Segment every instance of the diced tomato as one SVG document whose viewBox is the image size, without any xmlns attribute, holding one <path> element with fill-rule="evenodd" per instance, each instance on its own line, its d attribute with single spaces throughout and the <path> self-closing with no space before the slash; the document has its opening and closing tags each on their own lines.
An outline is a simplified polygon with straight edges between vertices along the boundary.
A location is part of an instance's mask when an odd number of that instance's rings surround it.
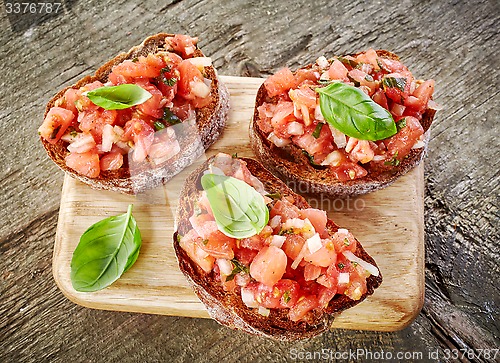
<svg viewBox="0 0 500 363">
<path fill-rule="evenodd" d="M 418 139 L 423 135 L 424 131 L 422 126 L 419 121 L 415 118 L 411 116 L 406 116 L 405 118 L 406 126 L 400 129 L 398 133 L 386 140 L 384 142 L 387 148 L 389 154 L 391 158 L 397 154 L 397 159 L 401 161 L 406 155 L 408 155 L 411 149 Z"/>
<path fill-rule="evenodd" d="M 304 260 L 314 265 L 321 267 L 327 267 L 336 262 L 337 254 L 334 249 L 328 249 L 323 246 L 317 251 L 311 254 L 307 254 L 304 256 Z"/>
<path fill-rule="evenodd" d="M 66 156 L 65 160 L 66 166 L 74 170 L 80 174 L 85 176 L 89 178 L 95 178 L 99 176 L 100 172 L 100 168 L 99 155 L 94 151 L 88 151 L 84 153 L 71 153 Z"/>
<path fill-rule="evenodd" d="M 316 296 L 302 296 L 298 301 L 295 306 L 290 309 L 288 316 L 291 320 L 295 322 L 300 320 L 310 311 L 318 307 L 318 302 Z"/>
<path fill-rule="evenodd" d="M 293 218 L 298 218 L 300 212 L 298 208 L 293 204 L 287 201 L 282 199 L 275 202 L 273 207 L 271 209 L 270 214 L 270 218 L 272 218 L 277 215 L 279 215 L 282 217 L 282 221 Z"/>
<path fill-rule="evenodd" d="M 102 139 L 103 128 L 105 124 L 114 125 L 117 115 L 117 110 L 106 110 L 99 108 L 97 109 L 90 109 L 80 113 L 78 117 L 80 131 L 81 130 L 84 132 L 89 132 L 93 137 L 96 143 L 101 143 Z"/>
<path fill-rule="evenodd" d="M 386 97 L 384 92 L 383 89 L 379 88 L 373 95 L 372 98 L 375 102 L 381 106 L 386 109 L 388 109 L 387 97 Z"/>
<path fill-rule="evenodd" d="M 47 141 L 52 144 L 56 144 L 65 133 L 67 129 L 72 123 L 75 116 L 72 111 L 61 107 L 52 107 L 49 111 L 38 131 L 41 137 L 42 137 Z"/>
<path fill-rule="evenodd" d="M 340 229 L 330 237 L 330 241 L 324 245 L 328 248 L 334 250 L 339 254 L 344 251 L 348 250 L 355 253 L 357 246 L 357 242 L 353 235 L 348 231 L 344 229 Z"/>
<path fill-rule="evenodd" d="M 274 246 L 269 246 L 261 249 L 250 265 L 250 275 L 256 280 L 268 286 L 272 286 L 278 282 L 285 272 L 287 264 L 287 256 L 283 250 Z"/>
<path fill-rule="evenodd" d="M 416 88 L 412 96 L 408 97 L 405 101 L 405 106 L 411 107 L 415 109 L 420 112 L 424 112 L 427 107 L 428 102 L 431 98 L 434 91 L 434 80 L 431 79 L 426 81 Z"/>
<path fill-rule="evenodd" d="M 320 234 L 321 238 L 325 236 L 327 220 L 327 215 L 325 211 L 317 209 L 311 208 L 301 209 L 299 213 L 301 218 L 306 219 L 307 217 L 312 224 L 316 232 Z"/>
<path fill-rule="evenodd" d="M 321 155 L 325 155 L 325 156 L 334 150 L 333 141 L 333 137 L 331 131 L 329 127 L 322 127 L 318 138 L 314 137 L 313 134 L 316 128 L 316 125 L 312 125 L 305 128 L 303 135 L 293 137 L 292 140 L 301 148 L 308 152 L 311 156 Z"/>
<path fill-rule="evenodd" d="M 68 88 L 70 89 L 66 90 L 62 98 L 62 103 L 60 106 L 67 109 L 71 111 L 76 115 L 78 114 L 78 111 L 75 105 L 75 101 L 79 99 L 81 96 L 81 91 L 77 89 L 72 88 Z"/>
<path fill-rule="evenodd" d="M 328 75 L 331 81 L 332 80 L 345 80 L 347 77 L 348 71 L 344 64 L 337 59 L 334 59 L 328 71 Z"/>
<path fill-rule="evenodd" d="M 360 54 L 356 57 L 357 62 L 369 64 L 374 68 L 372 69 L 376 70 L 380 69 L 377 60 L 378 60 L 378 56 L 375 50 L 373 49 L 368 49 L 368 50 Z"/>
<path fill-rule="evenodd" d="M 315 71 L 312 69 L 307 69 L 301 68 L 295 72 L 295 82 L 297 86 L 301 86 L 303 84 L 307 84 L 317 82 L 318 78 Z"/>
<path fill-rule="evenodd" d="M 234 257 L 235 240 L 232 238 L 225 235 L 219 231 L 215 231 L 208 236 L 208 238 L 198 241 L 199 247 L 208 253 L 212 256 L 216 258 L 233 259 Z"/>
<path fill-rule="evenodd" d="M 330 169 L 331 171 L 338 180 L 344 182 L 361 178 L 367 175 L 367 170 L 358 164 L 348 160 L 349 159 L 344 159 L 339 166 L 331 166 Z"/>
<path fill-rule="evenodd" d="M 295 105 L 303 105 L 313 110 L 316 106 L 317 98 L 317 93 L 307 86 L 302 86 L 296 89 L 291 89 L 289 92 L 290 99 L 294 102 Z"/>
<path fill-rule="evenodd" d="M 249 238 L 245 238 L 240 240 L 240 246 L 244 248 L 247 248 L 255 250 L 259 250 L 263 248 L 264 246 L 264 239 L 259 235 L 255 235 Z"/>
<path fill-rule="evenodd" d="M 147 78 L 154 78 L 159 76 L 162 68 L 164 68 L 166 64 L 162 57 L 156 55 L 150 54 L 146 57 L 142 56 L 138 57 L 137 61 L 127 60 L 113 67 L 111 74 L 109 76 L 109 80 L 115 85 L 127 83 L 134 83 L 134 79 L 138 78 L 142 79 Z"/>
<path fill-rule="evenodd" d="M 297 85 L 295 78 L 293 74 L 289 68 L 283 68 L 273 75 L 266 79 L 264 85 L 268 93 L 271 97 L 277 96 L 283 93 L 287 92 L 292 88 L 296 87 Z"/>
<path fill-rule="evenodd" d="M 180 78 L 178 82 L 178 94 L 184 98 L 190 100 L 192 100 L 196 98 L 192 88 L 195 83 L 199 82 L 203 82 L 203 76 L 199 69 L 193 64 L 187 60 L 183 60 L 179 66 Z"/>
<path fill-rule="evenodd" d="M 382 57 L 379 57 L 378 60 L 377 64 L 379 64 L 382 66 L 383 70 L 389 73 L 394 72 L 400 72 L 407 71 L 407 67 L 405 66 L 400 62 L 396 60 L 386 58 Z"/>
<path fill-rule="evenodd" d="M 185 236 L 182 236 L 179 242 L 179 246 L 186 252 L 191 259 L 207 273 L 208 273 L 214 268 L 215 258 L 211 256 L 200 248 L 198 243 L 195 242 L 200 239 L 201 239 L 194 230 L 190 230 Z"/>
<path fill-rule="evenodd" d="M 237 260 L 243 264 L 249 267 L 251 263 L 259 251 L 247 248 L 237 248 L 234 253 Z"/>
<path fill-rule="evenodd" d="M 274 114 L 276 107 L 276 105 L 268 103 L 264 102 L 266 103 L 264 103 L 258 107 L 259 117 L 257 121 L 258 126 L 261 131 L 267 134 L 273 131 L 273 127 L 271 123 L 271 120 Z"/>
<path fill-rule="evenodd" d="M 184 58 L 188 58 L 192 57 L 196 49 L 196 45 L 198 41 L 198 38 L 180 34 L 177 34 L 172 37 L 166 38 L 166 42 L 173 48 L 173 50 L 181 54 Z"/>
<path fill-rule="evenodd" d="M 285 253 L 290 259 L 295 260 L 298 256 L 304 245 L 305 241 L 305 239 L 300 235 L 292 234 L 288 234 L 286 239 L 282 247 Z"/>
<path fill-rule="evenodd" d="M 165 106 L 166 100 L 163 99 L 163 95 L 161 91 L 156 87 L 148 82 L 141 82 L 137 84 L 150 93 L 153 96 L 143 103 L 137 106 L 138 109 L 145 114 L 151 116 L 155 118 L 163 118 L 163 107 Z"/>
<path fill-rule="evenodd" d="M 324 308 L 326 308 L 333 297 L 336 295 L 337 291 L 337 287 L 336 286 L 332 288 L 322 287 L 320 290 L 318 297 L 318 306 Z"/>
<path fill-rule="evenodd" d="M 132 140 L 134 143 L 133 161 L 137 162 L 141 162 L 145 159 L 152 144 L 154 140 L 154 130 L 148 123 L 141 119 L 134 118 L 127 122 L 124 128 L 125 132 L 122 136 L 122 141 L 128 141 Z"/>
<path fill-rule="evenodd" d="M 317 266 L 313 264 L 309 263 L 304 268 L 304 277 L 306 281 L 316 280 L 320 275 L 322 271 L 321 267 Z"/>
<path fill-rule="evenodd" d="M 404 88 L 402 83 L 401 85 L 402 89 L 397 86 L 389 86 L 383 80 L 383 88 L 385 93 L 387 97 L 397 103 L 403 104 L 410 94 L 411 82 L 414 80 L 410 72 L 401 72 L 399 73 L 391 73 L 383 77 L 389 80 L 390 79 L 400 79 L 404 81 Z"/>
<path fill-rule="evenodd" d="M 111 152 L 101 157 L 100 162 L 100 170 L 108 171 L 111 170 L 116 170 L 120 168 L 123 164 L 123 155 L 117 152 Z"/>
</svg>

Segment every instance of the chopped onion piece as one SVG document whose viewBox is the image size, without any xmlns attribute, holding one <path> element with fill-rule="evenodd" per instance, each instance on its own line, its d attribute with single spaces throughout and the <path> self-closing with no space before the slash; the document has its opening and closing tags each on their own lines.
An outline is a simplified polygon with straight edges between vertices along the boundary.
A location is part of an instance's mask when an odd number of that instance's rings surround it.
<svg viewBox="0 0 500 363">
<path fill-rule="evenodd" d="M 273 235 L 272 237 L 271 235 L 271 241 L 270 245 L 273 246 L 277 246 L 275 247 L 281 248 L 283 245 L 286 239 L 286 236 Z"/>
<path fill-rule="evenodd" d="M 225 259 L 217 259 L 216 262 L 218 266 L 220 271 L 222 274 L 227 276 L 230 275 L 233 269 L 232 263 L 229 260 Z"/>
<path fill-rule="evenodd" d="M 269 140 L 274 143 L 277 147 L 283 147 L 291 143 L 291 141 L 287 139 L 283 139 L 278 137 L 272 132 L 271 132 L 268 137 L 268 141 Z"/>
<path fill-rule="evenodd" d="M 270 227 L 274 229 L 278 227 L 280 225 L 281 221 L 281 216 L 279 215 L 277 215 L 272 218 L 271 219 L 269 223 Z"/>
<path fill-rule="evenodd" d="M 309 252 L 312 254 L 316 252 L 320 249 L 321 249 L 322 245 L 321 239 L 318 233 L 315 233 L 313 236 L 306 240 Z"/>
<path fill-rule="evenodd" d="M 212 61 L 210 57 L 194 57 L 192 58 L 188 58 L 187 60 L 191 63 L 196 66 L 201 66 L 205 67 L 210 66 L 212 65 Z"/>
<path fill-rule="evenodd" d="M 338 130 L 334 127 L 330 125 L 329 124 L 330 130 L 331 132 L 335 143 L 339 149 L 341 148 L 345 148 L 347 144 L 347 139 L 345 134 Z"/>
<path fill-rule="evenodd" d="M 265 317 L 268 317 L 270 313 L 270 310 L 261 306 L 259 306 L 258 311 L 259 314 Z"/>
<path fill-rule="evenodd" d="M 321 121 L 325 121 L 324 117 L 321 111 L 321 109 L 319 103 L 318 103 L 315 108 L 314 117 L 316 120 Z"/>
<path fill-rule="evenodd" d="M 242 300 L 247 307 L 252 308 L 257 308 L 258 306 L 258 304 L 254 297 L 254 294 L 250 291 L 244 288 L 241 289 L 241 294 Z"/>
<path fill-rule="evenodd" d="M 196 97 L 205 98 L 210 94 L 210 89 L 204 82 L 200 81 L 198 82 L 191 82 L 191 90 L 192 92 Z"/>
<path fill-rule="evenodd" d="M 298 122 L 294 121 L 287 125 L 287 132 L 291 135 L 295 135 L 299 136 L 304 134 L 304 129 L 302 124 Z"/>
<path fill-rule="evenodd" d="M 305 255 L 306 255 L 307 251 L 308 247 L 307 249 L 308 244 L 306 243 L 304 243 L 304 244 L 296 259 L 293 262 L 291 266 L 292 269 L 296 269 L 302 260 Z"/>
<path fill-rule="evenodd" d="M 349 283 L 350 278 L 349 273 L 340 273 L 338 277 L 338 284 L 345 284 Z"/>
<path fill-rule="evenodd" d="M 427 106 L 429 109 L 436 110 L 442 110 L 444 107 L 441 105 L 437 103 L 431 99 L 428 102 Z"/>
<path fill-rule="evenodd" d="M 421 140 L 417 140 L 417 142 L 413 145 L 412 149 L 414 149 L 421 148 L 425 146 L 425 142 Z"/>
<path fill-rule="evenodd" d="M 320 56 L 316 61 L 317 65 L 322 69 L 325 69 L 329 67 L 330 65 L 330 64 L 325 56 Z"/>
<path fill-rule="evenodd" d="M 376 155 L 373 157 L 373 161 L 382 161 L 386 159 L 386 156 L 384 155 Z"/>
<path fill-rule="evenodd" d="M 323 162 L 320 164 L 325 166 L 329 165 L 334 166 L 339 166 L 342 158 L 342 154 L 337 150 L 336 150 L 327 155 L 327 156 Z"/>
<path fill-rule="evenodd" d="M 342 252 L 345 257 L 352 262 L 356 262 L 357 263 L 372 275 L 375 276 L 379 276 L 379 272 L 378 268 L 354 255 L 351 251 L 345 250 L 347 251 Z"/>
</svg>

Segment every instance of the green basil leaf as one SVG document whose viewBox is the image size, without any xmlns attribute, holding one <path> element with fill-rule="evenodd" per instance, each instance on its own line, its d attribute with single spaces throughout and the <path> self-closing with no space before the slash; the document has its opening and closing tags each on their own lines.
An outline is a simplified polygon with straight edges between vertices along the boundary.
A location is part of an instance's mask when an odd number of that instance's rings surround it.
<svg viewBox="0 0 500 363">
<path fill-rule="evenodd" d="M 135 84 L 123 84 L 116 86 L 104 86 L 88 92 L 85 94 L 94 104 L 107 110 L 124 109 L 143 103 L 153 96 L 150 93 L 141 87 Z"/>
<path fill-rule="evenodd" d="M 382 81 L 382 86 L 383 84 L 384 89 L 389 88 L 396 88 L 400 90 L 402 92 L 404 92 L 407 80 L 405 79 L 407 78 L 391 77 L 384 77 Z"/>
<path fill-rule="evenodd" d="M 321 136 L 320 135 L 322 128 L 324 124 L 324 123 L 319 122 L 316 127 L 313 133 L 312 134 L 313 137 L 317 139 Z"/>
<path fill-rule="evenodd" d="M 339 82 L 335 82 L 324 88 L 316 88 L 316 92 L 320 94 L 320 109 L 325 119 L 328 123 L 348 136 L 358 139 L 375 141 L 385 139 L 396 134 L 397 130 L 396 125 L 390 112 L 372 100 L 371 98 L 358 88 Z"/>
<path fill-rule="evenodd" d="M 261 232 L 263 228 L 267 225 L 269 218 L 269 211 L 265 203 L 263 196 L 252 187 L 243 181 L 235 178 L 222 175 L 212 174 L 204 174 L 201 179 L 202 188 L 207 192 L 207 196 L 217 224 L 220 231 L 226 235 L 233 238 L 245 238 L 250 237 Z"/>
<path fill-rule="evenodd" d="M 86 230 L 81 237 L 80 241 L 73 254 L 71 262 L 71 281 L 75 290 L 82 292 L 88 292 L 100 290 L 110 285 L 134 264 L 138 257 L 142 242 L 140 233 L 135 220 L 131 213 L 133 205 L 129 205 L 127 213 L 107 218 L 96 223 Z"/>
</svg>

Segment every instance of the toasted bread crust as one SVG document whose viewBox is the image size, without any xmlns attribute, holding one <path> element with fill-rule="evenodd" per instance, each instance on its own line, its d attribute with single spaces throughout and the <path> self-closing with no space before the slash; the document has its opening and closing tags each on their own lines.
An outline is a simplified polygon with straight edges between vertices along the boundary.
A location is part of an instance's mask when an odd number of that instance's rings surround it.
<svg viewBox="0 0 500 363">
<path fill-rule="evenodd" d="M 257 313 L 255 309 L 249 309 L 242 301 L 241 296 L 224 291 L 219 279 L 213 271 L 207 274 L 192 261 L 178 243 L 178 237 L 187 233 L 191 228 L 189 217 L 194 213 L 194 204 L 199 196 L 201 191 L 200 179 L 209 164 L 213 160 L 213 156 L 192 173 L 187 179 L 181 192 L 177 216 L 178 227 L 173 237 L 174 241 L 174 248 L 180 269 L 186 277 L 197 295 L 205 305 L 211 317 L 221 324 L 233 329 L 238 329 L 256 335 L 263 336 L 277 340 L 287 341 L 307 338 L 315 336 L 329 329 L 336 314 L 363 301 L 367 296 L 372 294 L 382 281 L 382 276 L 370 276 L 367 280 L 367 291 L 360 300 L 354 301 L 343 295 L 336 295 L 331 301 L 327 308 L 323 310 L 314 310 L 308 314 L 307 321 L 292 322 L 287 317 L 288 309 L 272 309 L 268 318 Z M 255 160 L 246 158 L 240 158 L 246 162 L 249 171 L 262 182 L 267 191 L 278 192 L 283 196 L 293 196 L 297 207 L 302 208 L 310 207 L 304 198 L 296 194 Z M 375 262 L 358 241 L 355 255 L 376 266 Z M 337 231 L 338 227 L 332 220 L 328 220 L 327 227 L 330 234 Z"/>
<path fill-rule="evenodd" d="M 344 182 L 337 180 L 327 168 L 318 169 L 312 166 L 307 157 L 297 145 L 291 145 L 281 148 L 274 145 L 260 129 L 258 125 L 259 115 L 257 108 L 265 102 L 271 102 L 275 100 L 269 96 L 263 83 L 257 93 L 253 118 L 250 124 L 249 131 L 251 147 L 258 159 L 267 168 L 281 179 L 287 182 L 287 185 L 296 191 L 306 191 L 306 194 L 325 194 L 341 198 L 364 194 L 386 187 L 417 165 L 424 157 L 430 137 L 430 129 L 436 110 L 427 109 L 421 121 L 425 134 L 424 147 L 411 150 L 409 155 L 396 167 L 390 170 L 371 172 L 363 178 Z M 398 56 L 388 51 L 382 50 L 377 50 L 378 55 L 387 58 L 399 60 Z M 310 64 L 302 68 L 311 68 Z"/>
<path fill-rule="evenodd" d="M 176 133 L 182 151 L 172 158 L 159 165 L 151 165 L 147 164 L 132 169 L 126 164 L 120 169 L 112 171 L 102 171 L 97 178 L 89 178 L 80 174 L 65 165 L 65 158 L 69 153 L 67 149 L 68 144 L 62 140 L 55 144 L 51 144 L 44 139 L 40 138 L 45 149 L 50 158 L 65 172 L 95 189 L 116 191 L 128 194 L 136 194 L 155 187 L 166 182 L 202 155 L 204 151 L 218 139 L 224 129 L 229 109 L 229 93 L 225 85 L 219 80 L 215 69 L 211 66 L 206 68 L 206 77 L 212 81 L 212 102 L 207 106 L 196 110 L 196 126 L 183 123 L 175 126 L 182 129 L 182 133 Z M 86 76 L 73 85 L 58 92 L 48 103 L 45 110 L 44 118 L 59 98 L 63 96 L 65 91 L 70 88 L 79 88 L 89 83 L 96 81 L 106 82 L 113 67 L 127 59 L 133 59 L 139 56 L 158 52 L 164 50 L 165 38 L 174 35 L 166 33 L 159 33 L 144 40 L 142 44 L 134 47 L 125 53 L 121 53 L 107 62 L 97 70 L 93 76 Z M 197 48 L 193 56 L 200 57 L 205 55 Z"/>
</svg>

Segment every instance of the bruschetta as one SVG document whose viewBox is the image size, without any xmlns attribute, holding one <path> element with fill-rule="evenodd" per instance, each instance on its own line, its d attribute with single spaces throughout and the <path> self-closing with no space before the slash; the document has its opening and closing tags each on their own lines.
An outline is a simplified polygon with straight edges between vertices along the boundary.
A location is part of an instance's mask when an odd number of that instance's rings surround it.
<svg viewBox="0 0 500 363">
<path fill-rule="evenodd" d="M 48 154 L 59 167 L 69 174 L 96 189 L 111 190 L 129 194 L 135 194 L 154 187 L 167 181 L 201 155 L 220 135 L 224 127 L 229 107 L 229 97 L 227 89 L 219 79 L 210 58 L 204 56 L 197 46 L 198 39 L 185 35 L 161 33 L 144 39 L 142 44 L 116 56 L 97 70 L 93 76 L 86 76 L 75 84 L 58 92 L 47 104 L 43 122 L 38 131 L 42 143 Z"/>
<path fill-rule="evenodd" d="M 429 137 L 429 130 L 438 105 L 432 100 L 434 80 L 418 81 L 394 53 L 372 49 L 352 56 L 341 56 L 328 59 L 321 57 L 313 64 L 301 68 L 294 72 L 286 67 L 269 77 L 258 90 L 253 118 L 249 128 L 252 149 L 264 166 L 297 190 L 311 194 L 322 193 L 338 197 L 343 197 L 363 194 L 387 186 L 419 163 L 423 157 Z"/>
<path fill-rule="evenodd" d="M 361 302 L 381 284 L 382 276 L 374 260 L 363 248 L 349 230 L 339 227 L 321 210 L 311 208 L 303 197 L 296 194 L 255 160 L 218 154 L 207 161 L 189 176 L 181 193 L 177 215 L 177 230 L 173 237 L 175 251 L 180 268 L 207 309 L 211 317 L 227 327 L 278 340 L 296 340 L 315 336 L 329 329 L 335 315 Z"/>
</svg>

